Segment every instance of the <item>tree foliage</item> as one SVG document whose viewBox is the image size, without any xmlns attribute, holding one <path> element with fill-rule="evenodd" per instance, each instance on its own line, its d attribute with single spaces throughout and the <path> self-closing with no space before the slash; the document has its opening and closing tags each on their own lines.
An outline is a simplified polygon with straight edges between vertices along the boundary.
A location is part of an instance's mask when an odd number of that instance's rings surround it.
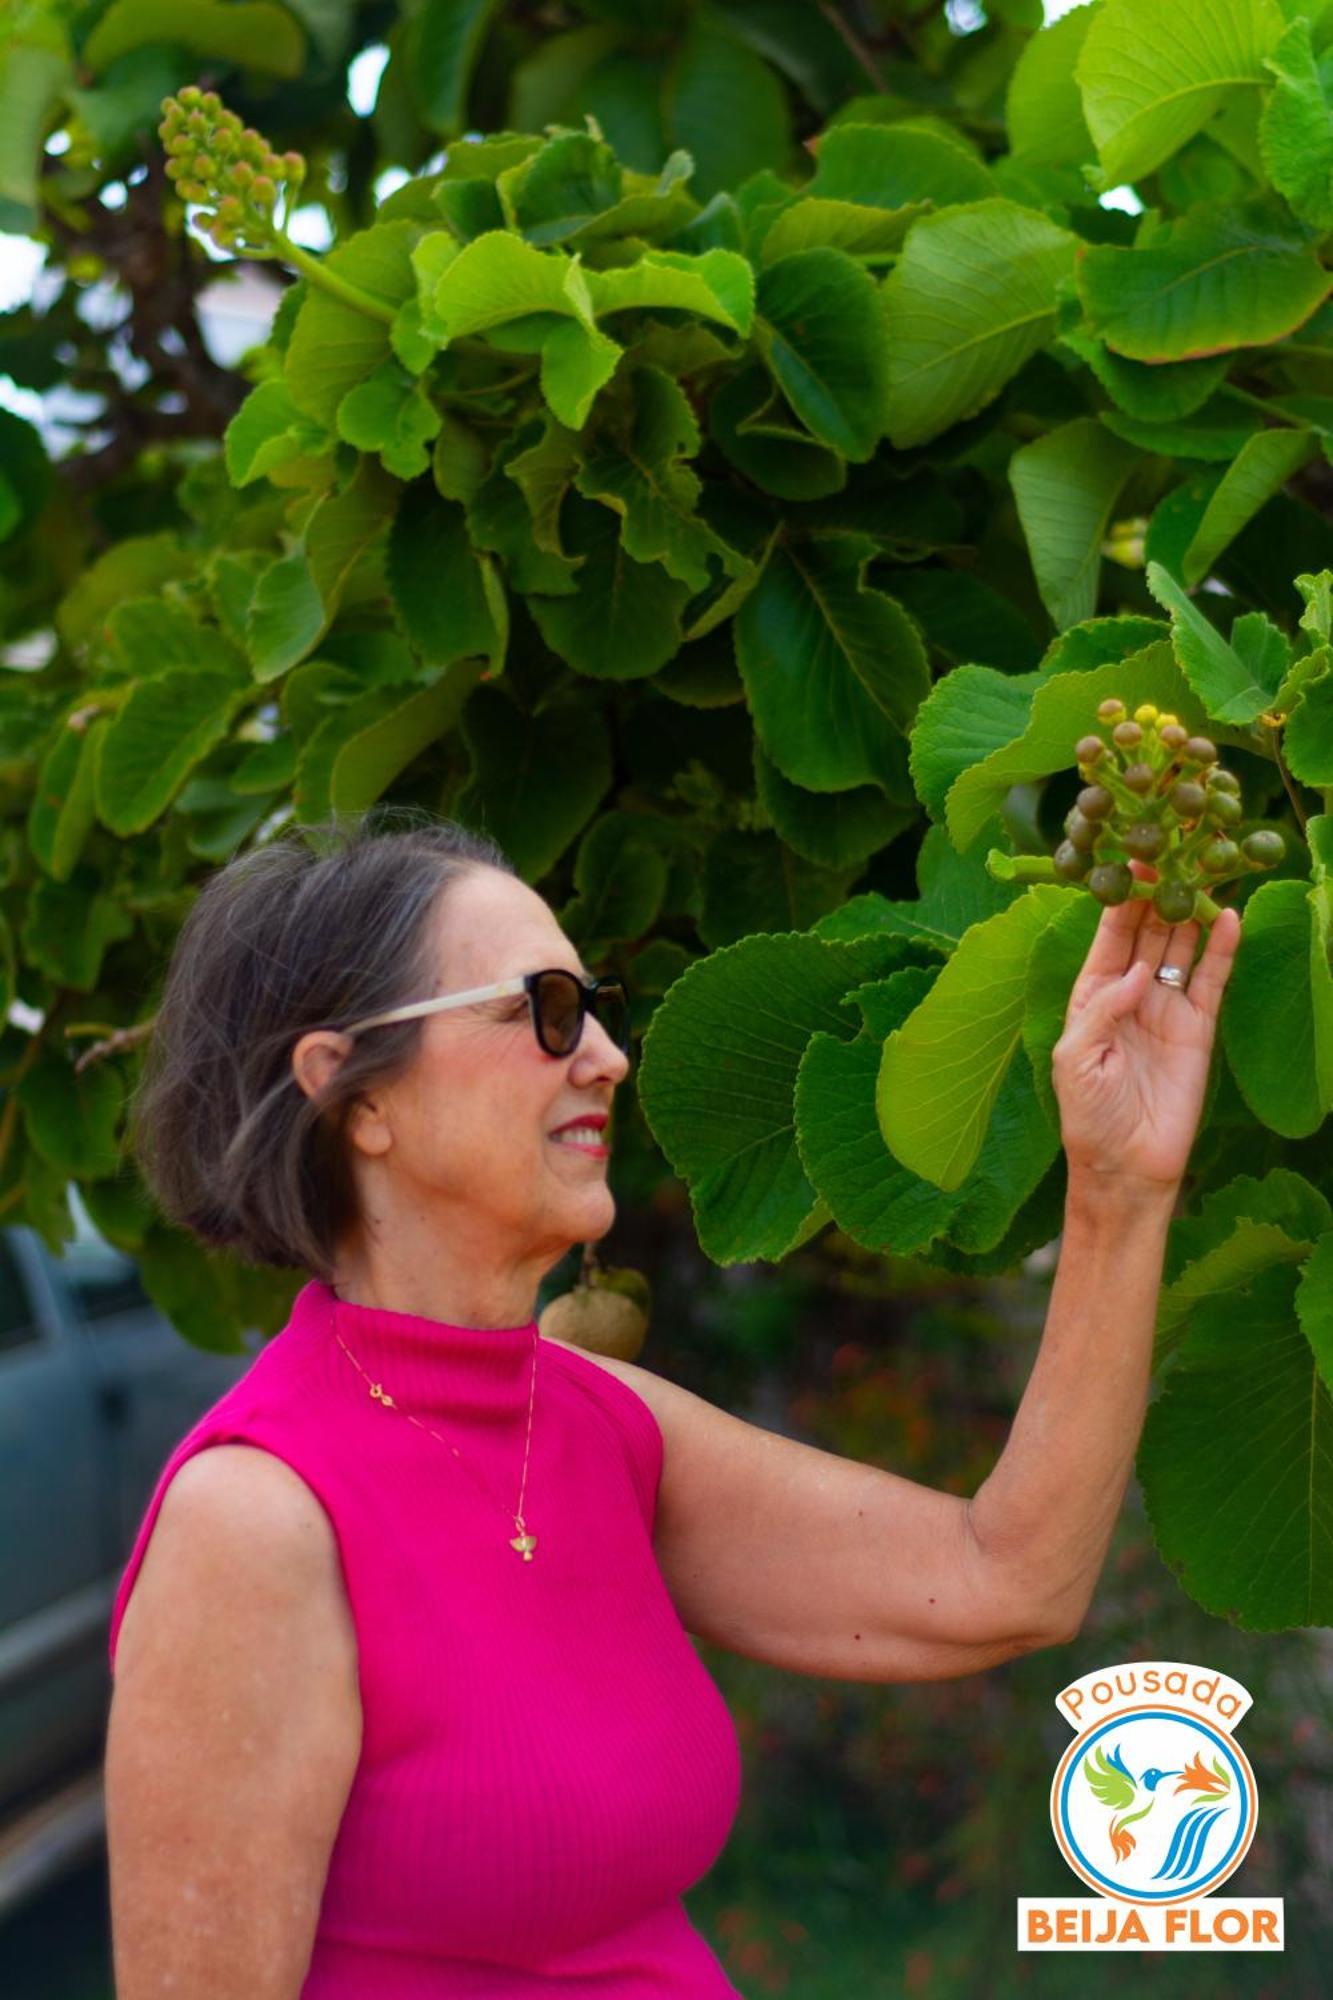
<svg viewBox="0 0 1333 2000">
<path fill-rule="evenodd" d="M 1333 1102 L 1333 534 L 1328 517 L 1333 348 L 1329 271 L 1332 14 L 1316 0 L 1097 0 L 1046 29 L 1027 0 L 999 0 L 963 34 L 934 6 L 570 5 L 551 18 L 486 0 L 421 0 L 409 11 L 280 0 L 21 0 L 0 53 L 0 222 L 42 236 L 56 277 L 43 303 L 0 316 L 0 368 L 38 392 L 68 380 L 97 399 L 89 437 L 55 462 L 32 424 L 0 412 L 0 992 L 37 1012 L 0 1036 L 0 1204 L 59 1246 L 69 1179 L 189 1337 L 226 1346 L 239 1322 L 282 1324 L 291 1277 L 207 1255 L 156 1216 L 118 1141 L 157 976 L 197 885 L 218 862 L 288 822 L 401 798 L 490 828 L 589 958 L 626 973 L 643 1042 L 622 1168 L 639 1194 L 679 1176 L 710 1258 L 777 1261 L 830 1224 L 866 1250 L 1000 1273 L 1059 1230 L 1063 1170 L 1049 1060 L 1096 909 L 1079 889 L 995 880 L 985 855 L 1048 853 L 1077 784 L 1071 751 L 1105 694 L 1154 703 L 1216 738 L 1241 780 L 1246 824 L 1287 834 L 1280 879 L 1238 888 L 1245 926 L 1203 1125 L 1172 1240 L 1141 1474 L 1160 1549 L 1201 1605 L 1257 1630 L 1333 1622 L 1333 1177 L 1320 1136 Z M 201 224 L 232 259 L 266 259 L 291 276 L 269 341 L 229 374 L 200 340 Z M 164 91 L 210 85 L 255 129 L 248 182 L 217 138 L 217 102 L 188 97 L 173 186 L 155 132 Z M 348 57 L 382 40 L 391 52 L 370 118 L 345 103 Z M 296 203 L 322 203 L 337 239 L 318 256 L 292 238 Z"/>
</svg>

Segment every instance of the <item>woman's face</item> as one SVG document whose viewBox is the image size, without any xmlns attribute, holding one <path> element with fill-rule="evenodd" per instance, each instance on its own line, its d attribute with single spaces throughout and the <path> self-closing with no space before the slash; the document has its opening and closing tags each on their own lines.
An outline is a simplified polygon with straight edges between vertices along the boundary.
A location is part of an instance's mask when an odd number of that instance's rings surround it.
<svg viewBox="0 0 1333 2000">
<path fill-rule="evenodd" d="M 542 1049 L 533 1033 L 528 996 L 524 991 L 424 1017 L 419 1052 L 409 1072 L 358 1107 L 349 1128 L 365 1193 L 377 1224 L 390 1223 L 389 1205 L 418 1223 L 428 1219 L 468 1228 L 480 1255 L 502 1262 L 560 1257 L 571 1244 L 601 1237 L 615 1220 L 606 1160 L 553 1137 L 556 1128 L 579 1116 L 611 1114 L 614 1091 L 629 1069 L 628 1059 L 591 1014 L 573 1056 L 555 1058 Z M 542 897 L 520 880 L 484 866 L 455 881 L 435 919 L 437 978 L 418 996 L 422 999 L 493 983 L 551 966 L 589 972 Z"/>
</svg>

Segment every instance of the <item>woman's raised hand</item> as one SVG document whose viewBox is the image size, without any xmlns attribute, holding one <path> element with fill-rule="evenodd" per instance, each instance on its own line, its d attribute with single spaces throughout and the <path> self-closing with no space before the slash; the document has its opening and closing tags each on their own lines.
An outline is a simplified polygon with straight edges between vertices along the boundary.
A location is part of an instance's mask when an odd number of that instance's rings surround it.
<svg viewBox="0 0 1333 2000">
<path fill-rule="evenodd" d="M 1194 963 L 1200 930 L 1196 922 L 1168 926 L 1147 899 L 1136 898 L 1105 909 L 1082 969 L 1070 995 L 1063 1033 L 1053 1052 L 1053 1081 L 1060 1107 L 1063 1143 L 1071 1172 L 1090 1172 L 1131 1183 L 1172 1187 L 1182 1179 L 1201 1115 L 1219 1009 L 1240 937 L 1240 918 L 1227 907 L 1213 922 L 1203 955 Z M 1184 990 L 1158 981 L 1154 975 L 1163 964 L 1184 968 L 1188 980 Z M 1151 881 L 1152 871 L 1135 862 L 1134 873 Z"/>
</svg>

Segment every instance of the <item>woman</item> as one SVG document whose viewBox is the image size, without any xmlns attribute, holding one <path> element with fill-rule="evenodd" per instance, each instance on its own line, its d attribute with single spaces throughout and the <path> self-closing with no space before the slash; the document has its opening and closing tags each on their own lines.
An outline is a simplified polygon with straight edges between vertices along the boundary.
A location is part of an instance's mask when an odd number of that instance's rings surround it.
<svg viewBox="0 0 1333 2000">
<path fill-rule="evenodd" d="M 309 1273 L 287 1324 L 171 1454 L 146 1513 L 114 1606 L 106 1784 L 118 1999 L 399 2000 L 598 1993 L 614 2000 L 735 1993 L 679 1899 L 721 1852 L 739 1799 L 740 1761 L 730 1718 L 688 1635 L 806 1675 L 884 1682 L 965 1675 L 1076 1633 L 1103 1562 L 1142 1422 L 1166 1229 L 1200 1113 L 1217 1013 L 1240 927 L 1225 911 L 1191 975 L 1197 928 L 1167 929 L 1143 900 L 1104 911 L 1054 1057 L 1070 1180 L 1060 1263 L 1038 1359 L 999 1464 L 969 1501 L 761 1430 L 644 1369 L 536 1337 L 538 1282 L 571 1246 L 603 1237 L 615 1219 L 601 1130 L 628 1069 L 613 986 L 589 1000 L 578 955 L 548 907 L 489 842 L 446 822 L 383 833 L 372 815 L 320 855 L 298 834 L 239 857 L 206 884 L 174 949 L 135 1115 L 135 1142 L 162 1209 L 205 1242 Z"/>
</svg>

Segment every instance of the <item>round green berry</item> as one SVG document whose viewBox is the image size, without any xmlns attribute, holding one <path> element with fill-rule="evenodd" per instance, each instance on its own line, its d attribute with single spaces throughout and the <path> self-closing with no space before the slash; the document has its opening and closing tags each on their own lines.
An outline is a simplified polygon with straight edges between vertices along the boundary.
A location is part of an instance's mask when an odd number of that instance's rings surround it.
<svg viewBox="0 0 1333 2000">
<path fill-rule="evenodd" d="M 1166 843 L 1165 830 L 1158 824 L 1147 821 L 1132 825 L 1122 833 L 1121 840 L 1128 853 L 1135 858 L 1149 863 L 1157 859 Z"/>
<path fill-rule="evenodd" d="M 1066 840 L 1057 848 L 1053 857 L 1053 863 L 1057 876 L 1063 881 L 1076 882 L 1084 880 L 1092 865 L 1092 855 L 1075 847 L 1070 841 Z"/>
<path fill-rule="evenodd" d="M 1129 898 L 1133 889 L 1134 878 L 1128 865 L 1118 862 L 1100 864 L 1093 868 L 1087 878 L 1087 887 L 1098 900 L 1107 906 L 1123 904 Z"/>
<path fill-rule="evenodd" d="M 1259 829 L 1248 835 L 1241 844 L 1242 851 L 1248 860 L 1260 867 L 1273 867 L 1282 861 L 1286 852 L 1286 844 L 1281 833 L 1273 829 Z"/>
<path fill-rule="evenodd" d="M 1180 881 L 1164 881 L 1158 885 L 1153 894 L 1154 907 L 1165 922 L 1172 924 L 1184 923 L 1192 917 L 1195 905 L 1196 891 L 1192 886 Z"/>
<path fill-rule="evenodd" d="M 1104 820 L 1112 811 L 1115 803 L 1112 794 L 1104 787 L 1097 785 L 1090 785 L 1081 790 L 1076 800 L 1077 808 L 1087 820 Z"/>
<path fill-rule="evenodd" d="M 1184 746 L 1184 753 L 1190 760 L 1203 764 L 1210 764 L 1216 761 L 1218 754 L 1216 746 L 1207 738 L 1200 736 L 1190 736 Z"/>
<path fill-rule="evenodd" d="M 1241 788 L 1240 782 L 1234 773 L 1218 765 L 1208 773 L 1207 783 L 1211 791 L 1225 792 L 1235 795 L 1239 795 Z"/>
<path fill-rule="evenodd" d="M 1224 836 L 1219 836 L 1204 847 L 1199 857 L 1203 869 L 1211 875 L 1225 875 L 1233 873 L 1240 867 L 1242 859 L 1241 851 L 1235 842 Z"/>
<path fill-rule="evenodd" d="M 1065 818 L 1065 833 L 1070 844 L 1080 851 L 1090 852 L 1101 829 L 1099 825 L 1085 817 L 1079 809 L 1075 806 Z"/>
<path fill-rule="evenodd" d="M 1204 787 L 1191 780 L 1179 780 L 1169 794 L 1171 807 L 1182 820 L 1195 820 L 1204 812 L 1209 802 Z"/>
<path fill-rule="evenodd" d="M 1224 792 L 1212 794 L 1208 800 L 1208 817 L 1216 826 L 1229 827 L 1236 825 L 1244 817 L 1241 801 L 1233 795 Z"/>
</svg>

